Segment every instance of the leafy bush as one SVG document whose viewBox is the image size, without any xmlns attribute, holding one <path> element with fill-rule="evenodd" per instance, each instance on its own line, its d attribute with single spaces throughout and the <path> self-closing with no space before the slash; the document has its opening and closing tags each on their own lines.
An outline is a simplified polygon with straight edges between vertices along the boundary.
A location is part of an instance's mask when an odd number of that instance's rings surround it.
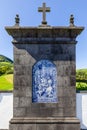
<svg viewBox="0 0 87 130">
<path fill-rule="evenodd" d="M 1 62 L 0 65 L 0 76 L 7 73 L 8 71 L 12 71 L 11 72 L 12 75 L 13 68 L 13 64 L 8 62 Z"/>
<path fill-rule="evenodd" d="M 76 80 L 79 82 L 84 81 L 82 82 L 87 82 L 87 69 L 80 69 L 76 71 Z"/>
<path fill-rule="evenodd" d="M 8 74 L 13 74 L 13 70 L 11 70 L 13 69 L 9 70 L 5 73 Z"/>
<path fill-rule="evenodd" d="M 76 71 L 76 89 L 79 90 L 87 90 L 87 69 L 80 69 Z"/>
<path fill-rule="evenodd" d="M 2 55 L 0 55 L 0 62 L 8 62 L 13 63 L 13 61 L 7 57 Z"/>
<path fill-rule="evenodd" d="M 80 82 L 76 82 L 76 90 L 87 90 L 87 83 Z"/>
</svg>

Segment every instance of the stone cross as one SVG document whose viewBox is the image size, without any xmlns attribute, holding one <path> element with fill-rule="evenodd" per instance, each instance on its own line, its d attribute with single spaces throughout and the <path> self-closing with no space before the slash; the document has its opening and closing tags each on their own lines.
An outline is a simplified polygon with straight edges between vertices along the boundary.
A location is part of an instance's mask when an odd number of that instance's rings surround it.
<svg viewBox="0 0 87 130">
<path fill-rule="evenodd" d="M 46 25 L 47 24 L 46 17 L 46 12 L 50 12 L 50 7 L 46 7 L 46 3 L 43 3 L 43 7 L 39 7 L 38 10 L 38 12 L 42 12 L 43 14 L 43 18 L 42 25 Z"/>
</svg>

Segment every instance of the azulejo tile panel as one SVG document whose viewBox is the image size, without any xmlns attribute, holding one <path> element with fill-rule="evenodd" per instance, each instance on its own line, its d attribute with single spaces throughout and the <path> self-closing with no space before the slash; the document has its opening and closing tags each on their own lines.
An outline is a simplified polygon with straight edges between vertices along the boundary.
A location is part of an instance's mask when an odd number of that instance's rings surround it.
<svg viewBox="0 0 87 130">
<path fill-rule="evenodd" d="M 33 83 L 32 96 L 32 102 L 41 103 L 48 103 L 52 102 L 54 103 L 58 102 L 57 95 L 57 70 L 55 64 L 54 65 L 51 61 L 47 60 L 41 60 L 37 62 L 33 67 L 33 79 L 32 83 L 33 81 L 32 85 Z"/>
</svg>

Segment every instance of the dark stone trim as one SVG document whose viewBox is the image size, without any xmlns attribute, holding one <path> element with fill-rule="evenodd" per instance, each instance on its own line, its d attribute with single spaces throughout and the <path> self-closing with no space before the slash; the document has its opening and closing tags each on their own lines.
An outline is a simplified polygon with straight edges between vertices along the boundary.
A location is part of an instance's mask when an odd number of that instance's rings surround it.
<svg viewBox="0 0 87 130">
<path fill-rule="evenodd" d="M 45 44 L 51 44 L 49 43 L 54 44 L 60 44 L 60 42 L 63 44 L 75 44 L 78 42 L 74 40 L 76 39 L 72 38 L 74 39 L 66 38 L 16 38 L 11 42 L 14 44 L 27 44 L 25 43 L 30 44 L 42 44 L 40 43 Z"/>
<path fill-rule="evenodd" d="M 1 130 L 9 130 L 7 129 L 0 129 Z"/>
<path fill-rule="evenodd" d="M 87 129 L 80 129 L 83 130 L 87 130 Z"/>
<path fill-rule="evenodd" d="M 87 93 L 87 90 L 76 90 L 76 93 Z M 13 93 L 13 90 L 12 90 L 8 91 L 10 90 L 6 91 L 2 91 L 1 89 L 0 93 Z"/>
<path fill-rule="evenodd" d="M 1 130 L 9 130 L 7 129 L 0 129 Z M 87 130 L 87 129 L 80 129 L 83 130 Z"/>
<path fill-rule="evenodd" d="M 0 93 L 13 93 L 13 91 L 12 90 L 8 91 L 10 90 L 6 91 L 2 91 L 1 89 Z M 0 130 L 1 130 L 1 129 L 0 128 Z"/>
<path fill-rule="evenodd" d="M 76 93 L 87 93 L 87 90 L 77 90 Z"/>
</svg>

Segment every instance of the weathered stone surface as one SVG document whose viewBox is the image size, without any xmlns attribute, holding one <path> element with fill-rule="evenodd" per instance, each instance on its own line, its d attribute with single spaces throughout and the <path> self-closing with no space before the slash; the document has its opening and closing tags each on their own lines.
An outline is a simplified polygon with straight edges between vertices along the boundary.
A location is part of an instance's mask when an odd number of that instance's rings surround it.
<svg viewBox="0 0 87 130">
<path fill-rule="evenodd" d="M 16 26 L 12 27 L 6 27 L 7 32 L 14 38 L 13 42 L 14 50 L 14 97 L 13 114 L 13 118 L 10 122 L 9 130 L 43 130 L 80 130 L 80 121 L 75 118 L 76 116 L 76 98 L 75 85 L 76 79 L 75 81 L 76 57 L 76 42 L 75 38 L 80 34 L 84 27 L 33 27 L 22 27 Z M 32 100 L 32 81 L 33 83 L 32 74 L 32 69 L 35 63 L 39 61 L 40 60 L 44 60 L 44 59 L 52 62 L 55 64 L 57 71 L 57 94 L 58 102 L 56 103 L 33 103 Z"/>
<path fill-rule="evenodd" d="M 61 129 L 59 130 L 71 130 L 69 129 L 74 130 L 80 130 L 80 125 L 78 120 L 74 118 L 59 118 L 53 117 L 55 118 L 49 117 L 51 118 L 46 118 L 42 117 L 44 118 L 14 118 L 14 120 L 11 120 L 10 125 L 10 129 L 13 130 L 15 129 L 20 130 L 30 130 L 30 129 L 35 130 L 39 130 L 43 129 L 50 130 L 50 129 L 52 130 L 56 129 L 55 130 Z"/>
<path fill-rule="evenodd" d="M 13 102 L 13 106 L 18 107 L 19 107 L 19 97 L 15 96 L 17 97 L 14 97 Z"/>
<path fill-rule="evenodd" d="M 26 109 L 22 107 L 14 107 L 13 110 L 13 116 L 16 117 L 25 117 L 26 113 Z"/>
</svg>

